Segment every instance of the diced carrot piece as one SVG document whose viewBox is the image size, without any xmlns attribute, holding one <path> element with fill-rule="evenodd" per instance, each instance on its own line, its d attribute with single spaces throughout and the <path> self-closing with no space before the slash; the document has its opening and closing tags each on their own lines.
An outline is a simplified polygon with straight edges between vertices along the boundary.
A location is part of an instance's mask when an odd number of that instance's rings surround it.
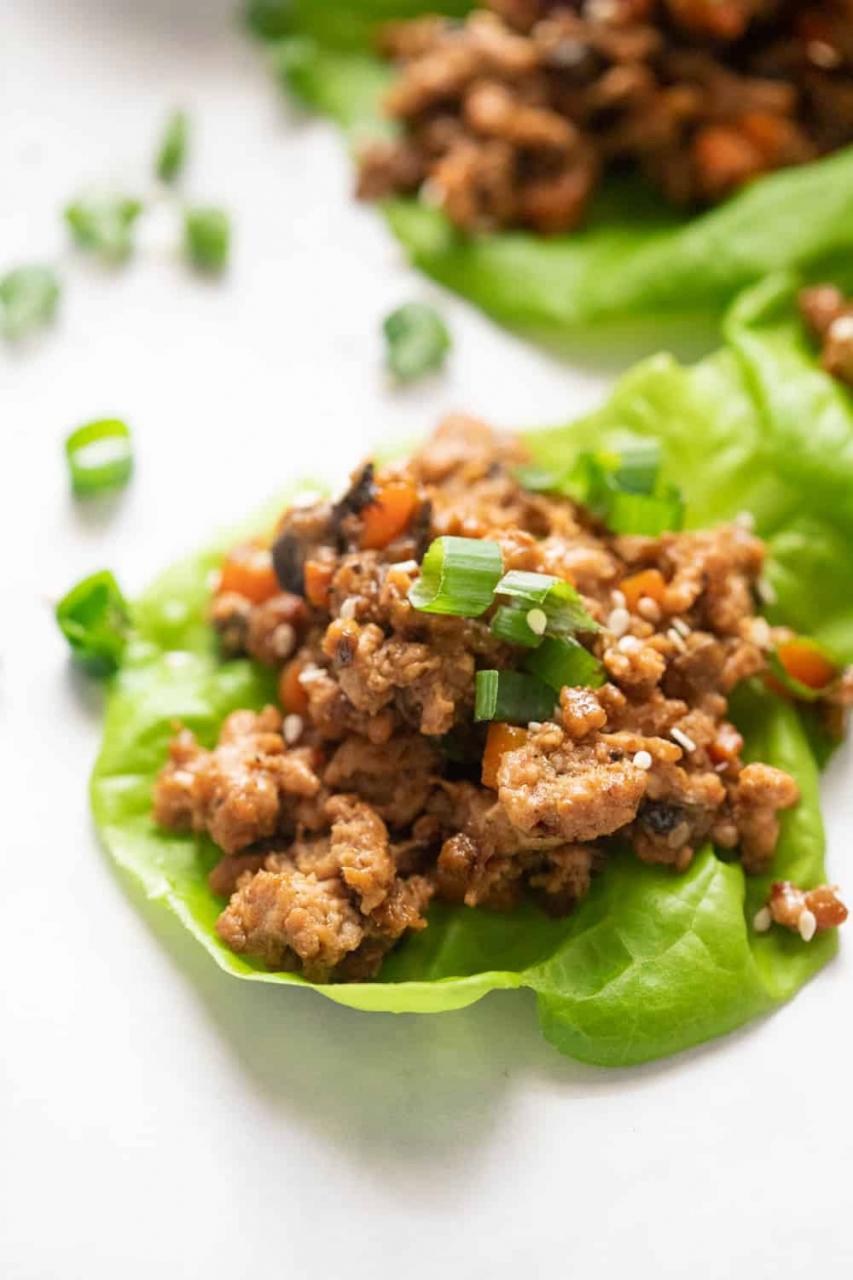
<svg viewBox="0 0 853 1280">
<path fill-rule="evenodd" d="M 737 759 L 743 747 L 743 738 L 732 724 L 724 722 L 720 727 L 714 739 L 709 745 L 708 752 L 712 760 L 717 764 L 730 763 Z"/>
<path fill-rule="evenodd" d="M 304 567 L 304 573 L 305 595 L 310 604 L 319 609 L 327 608 L 329 604 L 329 590 L 334 571 L 334 566 L 323 561 L 307 560 Z"/>
<path fill-rule="evenodd" d="M 406 528 L 416 507 L 418 499 L 416 488 L 410 481 L 403 479 L 391 479 L 379 483 L 376 499 L 361 511 L 362 525 L 360 543 L 361 549 L 380 549 L 385 547 Z"/>
<path fill-rule="evenodd" d="M 292 660 L 282 670 L 278 686 L 279 700 L 285 713 L 303 715 L 308 711 L 308 698 L 299 680 L 303 665 L 297 660 Z"/>
<path fill-rule="evenodd" d="M 627 607 L 631 610 L 635 610 L 640 599 L 646 596 L 659 604 L 663 601 L 667 583 L 658 569 L 647 569 L 639 572 L 622 580 L 619 588 L 625 596 Z"/>
<path fill-rule="evenodd" d="M 838 669 L 821 651 L 813 642 L 803 638 L 797 638 L 778 645 L 777 652 L 778 660 L 788 675 L 813 690 L 822 690 L 838 675 Z"/>
<path fill-rule="evenodd" d="M 257 605 L 282 591 L 275 573 L 270 549 L 253 543 L 237 545 L 225 556 L 216 594 L 236 592 Z"/>
<path fill-rule="evenodd" d="M 482 766 L 482 784 L 494 790 L 497 786 L 497 775 L 502 757 L 507 751 L 517 749 L 525 744 L 529 732 L 523 727 L 510 725 L 502 722 L 494 722 L 489 726 Z"/>
</svg>

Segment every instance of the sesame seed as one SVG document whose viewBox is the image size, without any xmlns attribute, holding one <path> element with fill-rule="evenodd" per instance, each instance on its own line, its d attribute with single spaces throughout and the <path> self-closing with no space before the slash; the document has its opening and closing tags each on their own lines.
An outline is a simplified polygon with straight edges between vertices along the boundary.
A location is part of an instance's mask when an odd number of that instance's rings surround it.
<svg viewBox="0 0 853 1280">
<path fill-rule="evenodd" d="M 755 527 L 755 517 L 753 513 L 747 510 L 741 510 L 734 518 L 733 523 L 743 530 L 752 531 Z"/>
<path fill-rule="evenodd" d="M 642 647 L 642 642 L 636 637 L 632 635 L 624 635 L 617 643 L 617 649 L 623 653 L 637 653 Z"/>
<path fill-rule="evenodd" d="M 325 672 L 318 666 L 314 664 L 308 664 L 300 671 L 298 679 L 299 684 L 303 686 L 324 678 Z"/>
<path fill-rule="evenodd" d="M 807 57 L 814 65 L 826 70 L 836 69 L 841 63 L 841 56 L 837 50 L 825 41 L 819 40 L 812 40 L 807 43 L 806 48 Z"/>
<path fill-rule="evenodd" d="M 753 927 L 756 932 L 766 932 L 770 929 L 772 922 L 772 916 L 769 907 L 765 905 L 757 911 L 753 919 Z"/>
<path fill-rule="evenodd" d="M 542 722 L 530 721 L 528 724 L 528 729 L 533 732 L 539 731 L 542 727 Z"/>
<path fill-rule="evenodd" d="M 766 605 L 774 605 L 777 601 L 777 594 L 775 589 L 767 579 L 762 578 L 757 581 L 756 590 L 759 597 Z"/>
<path fill-rule="evenodd" d="M 350 596 L 344 600 L 339 610 L 338 618 L 349 620 L 354 618 L 359 602 L 357 597 Z"/>
<path fill-rule="evenodd" d="M 653 761 L 650 753 L 645 750 L 638 750 L 633 757 L 633 764 L 638 768 L 644 771 L 651 769 Z"/>
<path fill-rule="evenodd" d="M 670 737 L 687 752 L 690 753 L 696 750 L 696 744 L 690 736 L 680 729 L 675 727 L 670 730 Z"/>
<path fill-rule="evenodd" d="M 681 653 L 685 653 L 687 648 L 681 635 L 674 627 L 670 627 L 666 633 L 667 637 Z"/>
<path fill-rule="evenodd" d="M 751 628 L 751 641 L 761 649 L 768 649 L 771 644 L 771 634 L 769 625 L 764 618 L 758 617 L 753 620 Z"/>
<path fill-rule="evenodd" d="M 679 618 L 675 618 L 672 623 L 673 627 L 681 637 L 686 638 L 691 634 L 691 628 L 685 620 Z"/>
<path fill-rule="evenodd" d="M 714 765 L 714 771 L 718 773 L 722 773 L 726 771 L 729 766 L 729 761 L 723 760 Z"/>
<path fill-rule="evenodd" d="M 800 914 L 798 920 L 798 930 L 803 941 L 808 942 L 814 937 L 817 927 L 817 921 L 813 912 L 808 909 L 804 909 Z"/>
<path fill-rule="evenodd" d="M 611 592 L 611 599 L 613 607 L 619 607 L 624 608 L 627 602 L 624 593 L 620 590 L 616 589 Z"/>
<path fill-rule="evenodd" d="M 319 490 L 306 489 L 302 491 L 293 498 L 290 503 L 291 508 L 301 509 L 309 507 L 315 504 L 322 499 L 323 495 Z"/>
<path fill-rule="evenodd" d="M 291 745 L 298 741 L 302 734 L 304 727 L 304 723 L 302 717 L 297 714 L 289 714 L 283 719 L 282 731 L 285 742 Z"/>
<path fill-rule="evenodd" d="M 397 570 L 409 573 L 416 571 L 419 567 L 418 562 L 413 559 L 409 559 L 399 562 L 395 562 L 392 567 Z"/>
<path fill-rule="evenodd" d="M 646 620 L 653 623 L 659 621 L 661 614 L 659 606 L 655 600 L 650 597 L 644 596 L 639 599 L 637 606 L 637 611 L 640 616 Z"/>
<path fill-rule="evenodd" d="M 628 630 L 631 621 L 630 616 L 626 608 L 620 606 L 613 609 L 607 620 L 607 627 L 615 636 L 620 637 L 624 635 Z"/>
<path fill-rule="evenodd" d="M 547 616 L 544 610 L 537 608 L 531 608 L 526 615 L 526 621 L 531 631 L 540 636 L 544 635 L 547 625 Z"/>
<path fill-rule="evenodd" d="M 853 339 L 853 315 L 849 314 L 844 314 L 833 321 L 828 330 L 828 337 L 834 341 L 848 341 Z"/>
</svg>

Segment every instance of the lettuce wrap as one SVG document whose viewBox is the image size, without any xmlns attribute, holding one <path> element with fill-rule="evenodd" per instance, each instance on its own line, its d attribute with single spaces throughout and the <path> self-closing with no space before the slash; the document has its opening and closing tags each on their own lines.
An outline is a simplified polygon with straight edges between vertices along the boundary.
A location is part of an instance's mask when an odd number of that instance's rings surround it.
<svg viewBox="0 0 853 1280">
<path fill-rule="evenodd" d="M 613 859 L 572 916 L 554 921 L 531 905 L 507 914 L 435 904 L 427 931 L 410 937 L 388 957 L 377 982 L 314 986 L 314 992 L 356 1009 L 415 1013 L 458 1009 L 499 988 L 530 987 L 536 994 L 543 1033 L 560 1051 L 589 1063 L 620 1067 L 670 1054 L 731 1030 L 790 998 L 835 952 L 835 931 L 819 934 L 810 944 L 781 929 L 758 935 L 749 923 L 775 877 L 810 885 L 825 879 L 818 781 L 819 740 L 791 703 L 751 684 L 739 690 L 732 712 L 747 741 L 747 753 L 796 776 L 803 800 L 785 815 L 772 875 L 746 879 L 740 866 L 704 847 L 684 875 L 641 863 L 628 851 Z M 726 321 L 726 347 L 691 368 L 659 355 L 627 373 L 601 410 L 568 426 L 526 434 L 537 464 L 565 463 L 578 448 L 615 439 L 626 430 L 661 440 L 667 474 L 685 491 L 689 526 L 702 527 L 750 509 L 770 551 L 766 577 L 776 597 L 768 616 L 815 635 L 841 661 L 853 660 L 853 593 L 849 591 L 853 528 L 853 405 L 849 392 L 820 372 L 793 308 L 795 280 L 772 279 L 740 300 Z M 147 896 L 171 909 L 225 971 L 250 981 L 308 986 L 300 976 L 263 970 L 228 950 L 214 932 L 221 905 L 205 879 L 218 854 L 210 843 L 157 829 L 151 818 L 151 790 L 177 719 L 193 729 L 206 746 L 213 743 L 225 714 L 238 707 L 257 708 L 275 696 L 271 674 L 244 660 L 222 661 L 206 617 L 210 577 L 232 536 L 165 572 L 133 607 L 134 627 L 121 669 L 111 682 L 103 742 L 91 785 L 96 824 L 111 856 L 140 883 Z"/>
<path fill-rule="evenodd" d="M 519 230 L 470 237 L 458 232 L 440 211 L 414 199 L 395 198 L 384 203 L 386 219 L 414 265 L 480 307 L 500 323 L 559 348 L 593 347 L 619 336 L 645 350 L 678 341 L 694 347 L 716 331 L 721 316 L 737 294 L 772 272 L 793 268 L 819 278 L 831 261 L 853 251 L 853 147 L 824 159 L 763 177 L 715 209 L 692 215 L 677 211 L 638 179 L 609 179 L 598 197 L 582 230 L 547 238 Z M 473 5 L 454 0 L 292 0 L 285 36 L 272 46 L 272 62 L 284 82 L 303 104 L 338 121 L 354 145 L 390 131 L 379 104 L 394 71 L 371 51 L 371 34 L 378 22 L 435 11 L 460 16 Z"/>
</svg>

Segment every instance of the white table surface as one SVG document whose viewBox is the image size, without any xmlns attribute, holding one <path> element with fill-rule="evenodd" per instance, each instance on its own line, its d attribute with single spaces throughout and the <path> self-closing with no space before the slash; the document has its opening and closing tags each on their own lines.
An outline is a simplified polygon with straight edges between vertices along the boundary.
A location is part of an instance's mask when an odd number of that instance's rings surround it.
<svg viewBox="0 0 853 1280">
<path fill-rule="evenodd" d="M 346 469 L 377 436 L 422 430 L 454 406 L 508 425 L 560 420 L 595 402 L 606 384 L 523 346 L 408 271 L 375 215 L 350 203 L 348 166 L 331 129 L 291 117 L 231 20 L 231 0 L 1 0 L 0 18 L 0 269 L 31 258 L 61 259 L 68 291 L 55 329 L 18 350 L 0 349 L 0 655 L 0 852 L 0 1274 L 5 1280 L 298 1277 L 611 1277 L 850 1277 L 853 1255 L 850 1215 L 853 1144 L 851 998 L 852 945 L 791 1007 L 736 1036 L 665 1063 L 625 1072 L 596 1071 L 563 1059 L 538 1036 L 532 998 L 495 994 L 470 1010 L 428 1018 L 356 1014 L 304 992 L 244 985 L 221 974 L 174 921 L 144 903 L 99 851 L 87 813 L 86 778 L 99 738 L 99 691 L 70 670 L 49 603 L 84 572 L 110 564 L 129 591 L 297 473 Z M 79 187 L 99 180 L 145 186 L 154 136 L 173 103 L 190 108 L 196 130 L 188 186 L 198 198 L 228 203 L 237 229 L 233 266 L 224 283 L 199 283 L 174 259 L 168 215 L 156 218 L 134 263 L 112 275 L 68 256 L 57 210 Z M 139 470 L 129 491 L 106 509 L 71 502 L 60 445 L 72 425 L 100 415 L 123 415 L 134 427 Z M 383 378 L 378 323 L 394 304 L 437 296 L 456 336 L 449 372 L 408 392 L 390 391 Z M 833 873 L 852 889 L 850 751 L 836 758 L 825 785 Z"/>
</svg>

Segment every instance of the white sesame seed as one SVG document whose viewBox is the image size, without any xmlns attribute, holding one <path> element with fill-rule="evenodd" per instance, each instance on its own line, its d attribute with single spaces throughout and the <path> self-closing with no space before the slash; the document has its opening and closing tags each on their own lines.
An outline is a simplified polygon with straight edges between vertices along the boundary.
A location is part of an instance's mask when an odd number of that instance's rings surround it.
<svg viewBox="0 0 853 1280">
<path fill-rule="evenodd" d="M 299 684 L 303 686 L 324 678 L 325 672 L 318 666 L 314 664 L 307 664 L 300 672 L 298 678 Z"/>
<path fill-rule="evenodd" d="M 756 932 L 766 932 L 770 929 L 772 922 L 772 916 L 769 907 L 765 905 L 757 911 L 753 919 L 753 927 Z"/>
<path fill-rule="evenodd" d="M 688 734 L 676 727 L 670 730 L 670 737 L 687 752 L 690 753 L 696 750 L 696 744 Z"/>
<path fill-rule="evenodd" d="M 343 602 L 339 610 L 338 618 L 349 620 L 354 618 L 356 613 L 359 601 L 357 597 L 349 596 Z"/>
<path fill-rule="evenodd" d="M 777 601 L 777 594 L 775 589 L 767 579 L 762 578 L 757 581 L 756 590 L 759 597 L 766 605 L 774 605 Z"/>
<path fill-rule="evenodd" d="M 841 62 L 841 55 L 834 47 L 822 40 L 812 40 L 807 42 L 806 49 L 807 57 L 814 65 L 827 70 L 837 69 Z"/>
<path fill-rule="evenodd" d="M 747 510 L 741 510 L 734 518 L 733 523 L 743 530 L 750 531 L 754 530 L 755 526 L 755 517 L 753 513 Z"/>
<path fill-rule="evenodd" d="M 685 620 L 679 618 L 675 618 L 672 623 L 673 627 L 681 637 L 686 638 L 691 634 L 691 628 Z"/>
<path fill-rule="evenodd" d="M 418 562 L 413 559 L 409 559 L 399 562 L 395 562 L 392 567 L 397 570 L 409 573 L 416 571 L 419 567 Z"/>
<path fill-rule="evenodd" d="M 623 653 L 637 653 L 642 647 L 642 642 L 636 637 L 632 635 L 624 635 L 617 643 L 617 649 Z"/>
<path fill-rule="evenodd" d="M 688 651 L 682 637 L 678 631 L 674 627 L 670 627 L 666 633 L 667 637 L 681 653 Z"/>
<path fill-rule="evenodd" d="M 729 761 L 723 760 L 714 765 L 714 771 L 718 773 L 722 773 L 726 771 L 729 765 Z"/>
<path fill-rule="evenodd" d="M 542 722 L 530 721 L 528 724 L 528 729 L 533 732 L 539 731 L 542 727 Z"/>
<path fill-rule="evenodd" d="M 753 643 L 762 649 L 769 649 L 771 645 L 771 634 L 769 625 L 763 617 L 758 617 L 753 620 L 750 630 L 750 636 Z"/>
<path fill-rule="evenodd" d="M 290 503 L 290 507 L 300 509 L 312 506 L 322 499 L 323 495 L 319 490 L 306 489 L 302 491 L 293 498 Z"/>
<path fill-rule="evenodd" d="M 806 908 L 800 914 L 798 920 L 798 930 L 803 941 L 808 942 L 814 937 L 817 927 L 817 923 L 816 918 L 813 912 Z"/>
<path fill-rule="evenodd" d="M 615 636 L 620 637 L 626 633 L 630 625 L 631 620 L 628 612 L 626 608 L 620 606 L 613 609 L 607 619 L 607 627 Z"/>
<path fill-rule="evenodd" d="M 283 719 L 282 731 L 285 742 L 291 745 L 298 741 L 302 734 L 304 727 L 304 723 L 302 717 L 297 714 L 289 714 Z"/>
<path fill-rule="evenodd" d="M 624 608 L 627 602 L 625 595 L 621 590 L 616 589 L 611 592 L 611 601 L 613 606 Z"/>
<path fill-rule="evenodd" d="M 834 341 L 848 341 L 853 339 L 853 315 L 849 314 L 845 314 L 838 317 L 830 326 L 828 332 L 828 337 Z"/>
<path fill-rule="evenodd" d="M 544 610 L 540 608 L 531 608 L 526 615 L 526 621 L 531 631 L 540 636 L 544 635 L 547 625 L 547 616 Z"/>
<path fill-rule="evenodd" d="M 645 750 L 638 750 L 633 757 L 633 764 L 641 770 L 648 771 L 652 766 L 653 761 L 650 753 Z"/>
<path fill-rule="evenodd" d="M 644 596 L 639 599 L 637 606 L 637 613 L 646 620 L 653 623 L 658 621 L 661 615 L 659 606 L 655 600 L 650 597 Z"/>
</svg>

